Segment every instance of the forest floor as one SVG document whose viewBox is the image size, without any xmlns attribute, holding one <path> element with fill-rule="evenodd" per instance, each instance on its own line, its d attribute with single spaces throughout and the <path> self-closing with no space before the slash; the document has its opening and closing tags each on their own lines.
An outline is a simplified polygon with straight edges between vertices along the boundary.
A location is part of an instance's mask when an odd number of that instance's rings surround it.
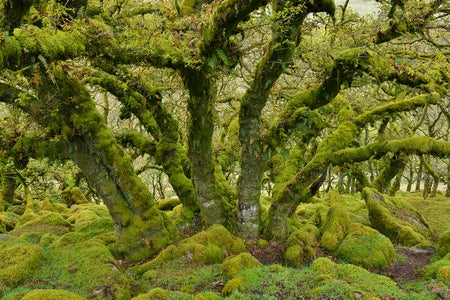
<svg viewBox="0 0 450 300">
<path fill-rule="evenodd" d="M 106 207 L 93 204 L 80 205 L 68 209 L 57 203 L 35 203 L 41 210 L 34 213 L 29 212 L 17 217 L 15 228 L 0 235 L 0 298 L 5 300 L 28 299 L 121 299 L 125 300 L 160 299 L 194 300 L 213 299 L 253 300 L 258 299 L 361 299 L 450 300 L 450 281 L 436 277 L 436 270 L 425 277 L 424 272 L 431 265 L 450 271 L 450 260 L 446 257 L 439 257 L 435 250 L 437 236 L 450 229 L 450 198 L 442 196 L 425 200 L 417 193 L 400 192 L 398 197 L 405 199 L 420 211 L 436 234 L 429 248 L 422 249 L 395 244 L 395 259 L 383 270 L 368 270 L 345 262 L 334 253 L 326 251 L 315 242 L 313 256 L 303 260 L 297 267 L 288 267 L 285 258 L 288 249 L 284 243 L 268 240 L 242 241 L 220 226 L 201 231 L 194 230 L 182 232 L 183 238 L 154 256 L 138 263 L 128 264 L 124 261 L 113 257 L 112 252 L 115 239 L 112 222 Z M 325 195 L 315 203 L 310 203 L 298 211 L 299 219 L 321 214 L 326 217 L 331 197 L 352 214 L 352 219 L 365 224 L 369 223 L 364 202 L 358 195 L 335 195 Z M 0 216 L 14 218 L 14 214 L 3 212 Z M 239 270 L 227 275 L 235 267 Z M 55 297 L 49 297 L 50 289 Z"/>
</svg>

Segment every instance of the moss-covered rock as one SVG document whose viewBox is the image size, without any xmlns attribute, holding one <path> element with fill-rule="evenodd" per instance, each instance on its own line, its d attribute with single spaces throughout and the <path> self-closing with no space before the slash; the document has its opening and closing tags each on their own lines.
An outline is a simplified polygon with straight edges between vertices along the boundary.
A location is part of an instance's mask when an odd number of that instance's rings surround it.
<svg viewBox="0 0 450 300">
<path fill-rule="evenodd" d="M 351 221 L 348 214 L 344 208 L 338 205 L 334 205 L 336 206 L 331 207 L 327 215 L 327 217 L 321 229 L 322 235 L 320 242 L 320 246 L 328 250 L 332 251 L 336 250 L 340 243 L 344 239 L 348 232 Z"/>
<path fill-rule="evenodd" d="M 445 277 L 450 266 L 450 253 L 448 253 L 445 257 L 426 266 L 420 270 L 420 273 L 424 278 L 429 279 L 434 278 L 434 279 L 438 278 L 438 273 L 441 279 Z"/>
<path fill-rule="evenodd" d="M 220 296 L 213 292 L 206 291 L 196 294 L 193 298 L 193 300 L 217 300 L 221 299 Z"/>
<path fill-rule="evenodd" d="M 72 230 L 75 232 L 87 234 L 89 236 L 93 236 L 105 233 L 114 231 L 114 225 L 112 219 L 106 206 L 96 204 L 92 203 L 87 203 L 73 206 L 69 212 L 69 216 L 66 220 L 72 224 Z"/>
<path fill-rule="evenodd" d="M 15 226 L 18 222 L 18 216 L 15 214 L 11 212 L 0 212 L 0 233 L 4 233 L 13 230 Z"/>
<path fill-rule="evenodd" d="M 160 199 L 156 201 L 157 207 L 158 205 L 158 209 L 163 210 L 171 210 L 181 203 L 181 202 L 178 197 L 173 197 L 165 199 Z"/>
<path fill-rule="evenodd" d="M 44 299 L 49 300 L 62 300 L 60 299 L 69 300 L 82 300 L 86 298 L 81 297 L 74 293 L 67 291 L 63 290 L 49 289 L 38 289 L 29 292 L 25 294 L 22 298 L 22 300 L 40 300 Z"/>
<path fill-rule="evenodd" d="M 223 296 L 227 296 L 234 292 L 238 291 L 241 292 L 245 292 L 244 278 L 240 277 L 235 277 L 237 278 L 233 278 L 226 283 L 221 292 Z"/>
<path fill-rule="evenodd" d="M 49 233 L 52 233 L 59 236 L 65 233 L 69 232 L 71 226 L 60 213 L 47 211 L 42 211 L 37 213 L 27 210 L 19 219 L 17 224 L 14 229 L 10 233 L 11 235 L 20 237 L 22 239 L 27 241 L 39 243 L 42 236 Z"/>
<path fill-rule="evenodd" d="M 305 260 L 312 258 L 315 254 L 314 248 L 320 235 L 320 230 L 315 226 L 311 224 L 306 224 L 295 230 L 289 236 L 286 242 L 286 250 L 284 254 L 284 258 L 286 263 L 290 266 L 299 267 L 303 262 Z"/>
<path fill-rule="evenodd" d="M 84 204 L 89 203 L 89 202 L 81 191 L 79 187 L 70 187 L 63 191 L 61 196 L 67 207 L 70 207 L 75 204 Z"/>
<path fill-rule="evenodd" d="M 134 300 L 146 300 L 150 299 L 159 300 L 173 300 L 177 299 L 177 300 L 192 299 L 192 295 L 186 293 L 175 291 L 170 291 L 160 288 L 155 288 L 151 290 L 148 293 L 139 295 L 131 299 Z"/>
<path fill-rule="evenodd" d="M 389 264 L 395 260 L 395 250 L 390 240 L 376 230 L 359 223 L 352 223 L 349 228 L 349 232 L 337 249 L 336 253 L 339 259 L 345 262 L 360 266 L 367 269 L 387 268 Z"/>
<path fill-rule="evenodd" d="M 77 292 L 77 294 L 85 298 L 110 299 L 131 299 L 130 293 L 131 287 L 130 279 L 123 272 L 120 266 L 102 240 L 97 238 L 92 238 L 87 240 L 83 240 L 76 243 L 53 243 L 47 250 L 48 254 L 46 255 L 48 263 L 41 266 L 40 272 L 34 275 L 33 280 L 41 282 L 51 282 L 53 286 L 64 286 L 64 289 Z"/>
<path fill-rule="evenodd" d="M 403 201 L 386 196 L 371 188 L 364 188 L 363 194 L 369 213 L 369 218 L 371 226 L 395 242 L 408 246 L 423 247 L 429 247 L 430 243 L 425 236 L 431 236 L 431 231 L 425 219 L 410 205 Z"/>
<path fill-rule="evenodd" d="M 234 236 L 221 225 L 213 225 L 208 230 L 200 232 L 193 236 L 180 241 L 179 243 L 169 246 L 160 252 L 156 258 L 142 265 L 131 268 L 132 271 L 138 274 L 143 274 L 149 270 L 160 266 L 171 261 L 178 260 L 184 261 L 186 263 L 219 263 L 223 261 L 226 256 L 240 254 L 238 253 L 246 252 L 245 244 L 241 239 Z"/>
<path fill-rule="evenodd" d="M 262 266 L 261 262 L 260 262 L 248 252 L 244 252 L 239 254 L 235 256 L 229 257 L 222 263 L 222 274 L 228 277 L 232 277 L 239 273 L 240 271 L 257 267 Z"/>
<path fill-rule="evenodd" d="M 436 249 L 439 255 L 442 257 L 446 256 L 450 251 L 450 230 L 448 230 L 439 235 L 437 249 Z"/>
<path fill-rule="evenodd" d="M 193 212 L 182 204 L 176 206 L 173 210 L 167 213 L 171 213 L 171 217 L 179 230 L 186 229 L 190 228 L 195 226 L 194 220 L 195 216 L 194 212 Z"/>
<path fill-rule="evenodd" d="M 38 269 L 44 261 L 44 249 L 38 245 L 21 243 L 8 246 L 4 245 L 0 245 L 0 286 L 14 287 L 16 286 L 25 280 L 32 274 L 38 270 Z"/>
</svg>

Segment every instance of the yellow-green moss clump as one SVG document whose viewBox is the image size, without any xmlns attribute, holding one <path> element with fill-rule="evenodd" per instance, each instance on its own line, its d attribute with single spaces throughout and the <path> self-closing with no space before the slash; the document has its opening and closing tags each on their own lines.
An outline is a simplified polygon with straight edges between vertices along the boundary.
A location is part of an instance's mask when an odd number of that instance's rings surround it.
<svg viewBox="0 0 450 300">
<path fill-rule="evenodd" d="M 156 201 L 157 207 L 158 205 L 158 209 L 163 210 L 171 210 L 181 203 L 181 202 L 178 197 L 173 197 L 165 199 L 160 199 Z"/>
<path fill-rule="evenodd" d="M 448 230 L 439 235 L 437 249 L 436 249 L 439 255 L 442 257 L 446 256 L 449 252 L 450 254 L 450 230 Z"/>
<path fill-rule="evenodd" d="M 244 278 L 240 277 L 236 277 L 228 281 L 225 285 L 221 292 L 223 296 L 227 296 L 236 291 L 243 292 L 245 292 L 245 287 L 244 282 L 245 282 Z"/>
<path fill-rule="evenodd" d="M 367 269 L 387 268 L 389 264 L 395 260 L 395 250 L 390 240 L 376 230 L 358 223 L 352 223 L 349 228 L 349 232 L 336 251 L 337 257 L 345 262 L 357 265 Z"/>
<path fill-rule="evenodd" d="M 10 246 L 0 245 L 0 287 L 14 287 L 16 286 L 26 279 L 38 269 L 44 261 L 44 249 L 38 245 L 18 243 Z"/>
<path fill-rule="evenodd" d="M 29 292 L 22 297 L 22 300 L 40 300 L 44 299 L 49 300 L 62 300 L 60 299 L 69 300 L 81 300 L 86 299 L 81 297 L 74 293 L 68 291 L 52 289 L 38 289 Z"/>
<path fill-rule="evenodd" d="M 186 263 L 219 263 L 223 261 L 226 256 L 239 254 L 247 251 L 244 243 L 241 239 L 234 236 L 221 225 L 213 225 L 208 230 L 200 232 L 193 236 L 183 240 L 174 245 L 171 245 L 161 251 L 155 259 L 139 266 L 130 269 L 134 272 L 140 275 L 145 273 L 147 270 L 159 267 L 165 263 L 176 260 L 180 260 Z"/>
<path fill-rule="evenodd" d="M 36 213 L 27 209 L 23 215 L 19 218 L 18 223 L 15 227 L 10 233 L 11 235 L 16 236 L 20 236 L 20 238 L 26 241 L 34 242 L 38 243 L 43 235 L 51 233 L 59 236 L 65 233 L 69 232 L 70 225 L 64 218 L 60 213 L 47 211 L 43 211 Z"/>
<path fill-rule="evenodd" d="M 263 265 L 259 261 L 248 252 L 244 252 L 239 254 L 235 256 L 229 257 L 222 263 L 222 274 L 228 277 L 233 277 L 241 271 L 247 269 L 255 268 Z"/>
<path fill-rule="evenodd" d="M 320 246 L 328 250 L 332 251 L 336 250 L 340 243 L 344 239 L 348 232 L 351 221 L 348 214 L 345 209 L 338 205 L 336 205 L 331 207 L 327 215 L 327 217 L 321 229 L 322 233 L 321 241 L 320 242 Z"/>
<path fill-rule="evenodd" d="M 11 212 L 0 212 L 0 233 L 5 233 L 14 229 L 15 226 L 18 222 L 18 216 Z"/>
<path fill-rule="evenodd" d="M 134 300 L 146 300 L 150 299 L 155 300 L 167 300 L 176 299 L 180 300 L 187 299 L 192 299 L 192 295 L 187 294 L 182 292 L 174 291 L 170 291 L 160 288 L 155 288 L 151 290 L 148 293 L 139 295 L 131 299 Z"/>
<path fill-rule="evenodd" d="M 350 299 L 356 299 L 355 291 L 360 299 L 370 299 L 370 297 L 391 298 L 398 299 L 394 296 L 398 294 L 400 300 L 402 293 L 395 282 L 390 278 L 372 273 L 363 268 L 349 264 L 337 264 L 327 258 L 322 257 L 317 259 L 311 264 L 310 269 L 313 272 L 312 275 L 316 274 L 314 278 L 314 286 L 308 298 L 315 299 L 320 299 L 324 298 L 328 299 L 327 295 L 332 285 L 339 286 L 339 295 L 333 295 L 337 298 Z"/>
<path fill-rule="evenodd" d="M 445 277 L 450 274 L 448 273 L 450 266 L 450 254 L 449 252 L 446 256 L 441 259 L 430 264 L 424 267 L 420 272 L 423 277 L 427 279 L 433 278 L 440 279 L 444 279 L 449 280 L 450 278 L 445 278 Z"/>
<path fill-rule="evenodd" d="M 92 203 L 87 203 L 74 206 L 70 209 L 69 214 L 67 221 L 72 224 L 72 229 L 74 232 L 81 233 L 92 236 L 114 231 L 114 225 L 112 219 L 106 206 L 99 205 Z"/>
<path fill-rule="evenodd" d="M 62 195 L 61 195 L 63 200 L 67 206 L 68 207 L 70 207 L 75 204 L 84 204 L 89 203 L 89 202 L 81 191 L 79 187 L 70 187 L 63 191 Z"/>
<path fill-rule="evenodd" d="M 414 209 L 409 205 L 401 201 L 393 201 L 393 199 L 381 194 L 373 189 L 365 188 L 363 194 L 369 213 L 369 219 L 372 227 L 388 237 L 393 241 L 408 246 L 425 247 L 429 247 L 430 244 L 423 234 L 430 234 L 431 232 L 424 218 Z M 402 219 L 408 219 L 409 222 L 403 221 Z M 400 219 L 397 217 L 403 217 Z"/>
<path fill-rule="evenodd" d="M 286 242 L 286 250 L 284 254 L 284 258 L 286 263 L 290 266 L 297 267 L 301 266 L 304 260 L 311 259 L 315 254 L 314 246 L 315 246 L 320 235 L 320 230 L 315 226 L 311 224 L 307 224 L 295 230 L 290 234 Z"/>
</svg>

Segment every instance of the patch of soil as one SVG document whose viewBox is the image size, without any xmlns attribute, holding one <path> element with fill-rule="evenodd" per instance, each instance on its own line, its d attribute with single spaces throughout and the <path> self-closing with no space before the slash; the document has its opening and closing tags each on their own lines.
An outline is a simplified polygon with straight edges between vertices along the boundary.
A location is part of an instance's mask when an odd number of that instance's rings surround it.
<svg viewBox="0 0 450 300">
<path fill-rule="evenodd" d="M 433 254 L 433 251 L 415 248 L 399 248 L 395 251 L 399 254 L 405 258 L 397 261 L 390 265 L 387 269 L 383 270 L 380 274 L 390 277 L 397 282 L 408 282 L 412 281 L 421 280 L 421 278 L 418 271 L 429 263 L 430 259 Z"/>
<path fill-rule="evenodd" d="M 260 261 L 263 265 L 282 264 L 283 262 L 283 254 L 285 250 L 285 244 L 275 241 L 267 241 L 267 244 L 259 245 L 257 240 L 251 240 L 246 243 L 247 249 L 251 255 Z"/>
</svg>

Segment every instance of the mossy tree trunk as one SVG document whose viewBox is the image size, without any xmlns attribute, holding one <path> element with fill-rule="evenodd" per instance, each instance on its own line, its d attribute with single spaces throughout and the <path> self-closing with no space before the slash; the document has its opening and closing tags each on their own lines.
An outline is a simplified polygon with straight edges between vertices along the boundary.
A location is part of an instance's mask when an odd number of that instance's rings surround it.
<svg viewBox="0 0 450 300">
<path fill-rule="evenodd" d="M 4 210 L 6 206 L 13 204 L 15 195 L 15 191 L 17 186 L 17 179 L 16 174 L 8 167 L 6 166 L 5 165 L 1 171 L 0 182 L 0 211 Z"/>
<path fill-rule="evenodd" d="M 54 68 L 48 66 L 41 73 L 41 84 L 38 90 L 38 98 L 22 93 L 18 90 L 10 89 L 5 92 L 9 97 L 9 101 L 13 102 L 20 98 L 20 108 L 27 112 L 39 124 L 49 129 L 49 135 L 59 141 L 57 153 L 63 153 L 79 165 L 90 185 L 96 188 L 97 192 L 103 199 L 109 210 L 114 222 L 117 236 L 117 247 L 127 260 L 135 261 L 148 257 L 168 244 L 176 237 L 178 233 L 174 225 L 163 213 L 159 212 L 149 191 L 135 173 L 129 156 L 119 147 L 111 130 L 106 125 L 94 102 L 86 89 L 73 74 L 59 66 Z M 32 149 L 32 144 L 27 146 Z"/>
<path fill-rule="evenodd" d="M 400 142 L 398 146 L 395 143 L 390 146 L 388 142 L 378 142 L 379 146 L 370 145 L 354 149 L 349 149 L 350 156 L 343 155 L 338 151 L 344 149 L 358 137 L 362 129 L 369 123 L 383 117 L 386 112 L 392 113 L 409 110 L 431 103 L 435 103 L 440 99 L 436 93 L 431 95 L 423 95 L 401 101 L 388 104 L 353 118 L 349 121 L 344 122 L 331 134 L 326 137 L 319 145 L 315 155 L 292 179 L 288 181 L 280 192 L 274 196 L 274 200 L 269 212 L 269 222 L 266 230 L 266 234 L 277 239 L 281 239 L 285 238 L 288 232 L 288 217 L 295 212 L 295 208 L 302 202 L 307 202 L 313 195 L 312 191 L 318 188 L 313 189 L 314 183 L 320 181 L 320 177 L 326 170 L 331 162 L 334 166 L 343 166 L 347 163 L 354 163 L 370 159 L 371 157 L 379 159 L 383 155 L 387 155 L 390 147 L 396 149 L 389 155 L 393 157 L 403 156 L 403 152 L 407 154 L 414 154 L 417 152 L 426 151 L 436 152 L 436 155 L 444 155 L 449 151 L 448 146 L 436 147 L 427 144 L 429 141 L 417 142 L 411 145 Z M 395 147 L 402 147 L 401 151 Z"/>
<path fill-rule="evenodd" d="M 179 142 L 179 128 L 178 123 L 174 117 L 162 106 L 162 100 L 160 94 L 154 91 L 150 91 L 139 83 L 139 79 L 135 77 L 134 88 L 112 75 L 102 72 L 97 72 L 95 77 L 90 79 L 89 82 L 101 86 L 117 97 L 124 106 L 123 111 L 127 113 L 131 113 L 135 115 L 146 130 L 152 136 L 155 141 L 155 147 L 146 147 L 144 152 L 155 157 L 156 162 L 162 166 L 165 173 L 168 175 L 169 181 L 178 197 L 185 207 L 195 213 L 199 211 L 199 206 L 197 196 L 192 182 L 185 173 L 183 166 L 188 159 L 184 149 Z M 138 147 L 141 143 L 142 136 L 127 138 L 127 142 L 139 141 L 135 142 L 133 146 Z M 133 74 L 127 74 L 128 77 L 133 77 Z"/>
<path fill-rule="evenodd" d="M 189 92 L 188 108 L 190 115 L 190 120 L 188 136 L 188 153 L 191 163 L 192 178 L 199 202 L 200 210 L 202 219 L 205 225 L 220 224 L 224 224 L 226 220 L 225 204 L 220 193 L 219 185 L 215 173 L 215 163 L 213 159 L 213 153 L 212 142 L 214 127 L 214 106 L 217 92 L 215 82 L 212 76 L 212 71 L 206 66 L 199 70 L 189 69 L 182 72 L 184 83 Z"/>
<path fill-rule="evenodd" d="M 276 22 L 272 39 L 267 46 L 262 59 L 256 67 L 253 82 L 241 100 L 239 119 L 239 138 L 241 145 L 241 170 L 238 182 L 238 232 L 242 237 L 251 239 L 257 237 L 260 232 L 260 211 L 259 200 L 261 193 L 261 186 L 263 174 L 266 169 L 267 153 L 264 149 L 262 139 L 261 113 L 268 100 L 272 87 L 291 62 L 293 53 L 299 42 L 301 33 L 300 26 L 309 11 L 305 10 Z M 293 7 L 288 7 L 286 1 L 278 1 L 273 8 L 276 15 L 287 8 L 293 11 Z"/>
</svg>

